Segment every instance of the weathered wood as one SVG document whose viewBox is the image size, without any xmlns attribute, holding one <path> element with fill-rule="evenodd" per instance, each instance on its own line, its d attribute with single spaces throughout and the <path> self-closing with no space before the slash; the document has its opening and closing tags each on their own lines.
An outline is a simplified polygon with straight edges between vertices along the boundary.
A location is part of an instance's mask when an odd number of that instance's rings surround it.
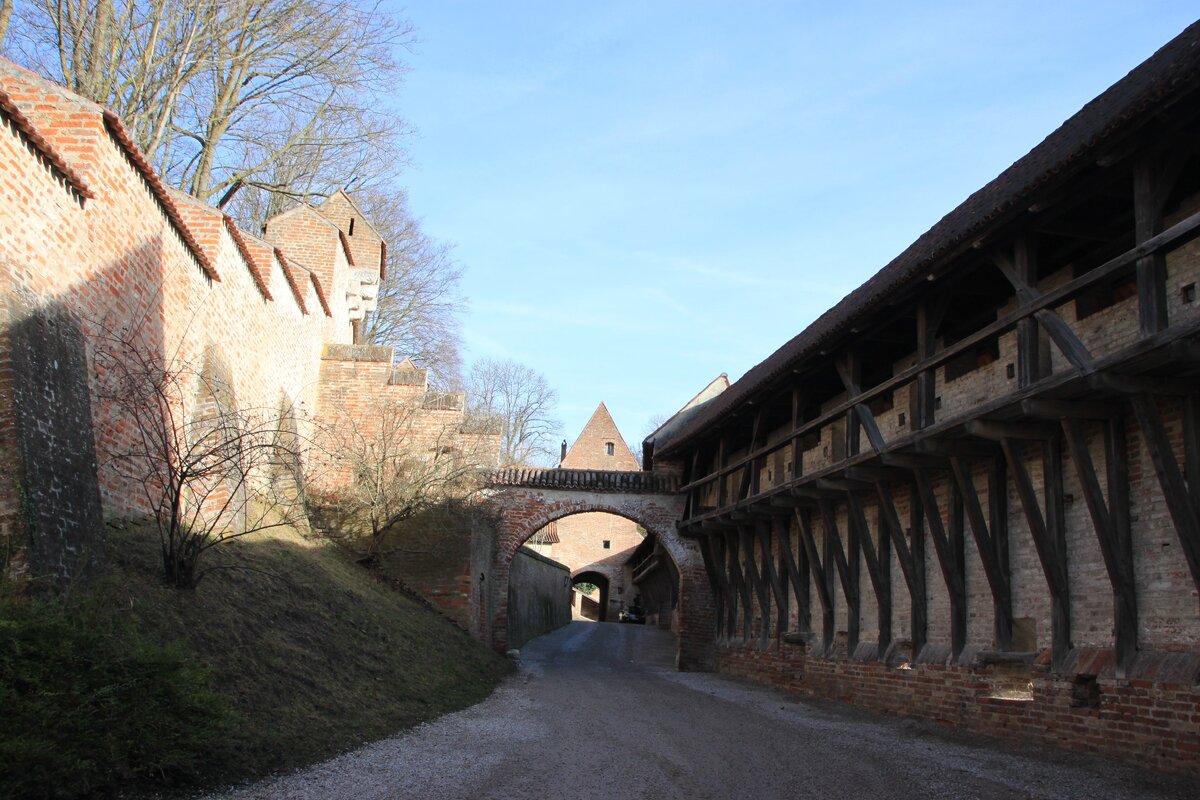
<svg viewBox="0 0 1200 800">
<path fill-rule="evenodd" d="M 1066 418 L 1087 419 L 1109 419 L 1120 415 L 1120 409 L 1117 405 L 1105 402 L 1072 400 L 1062 401 L 1036 399 L 1022 400 L 1021 409 L 1023 414 L 1035 418 L 1058 421 Z"/>
<path fill-rule="evenodd" d="M 1089 511 L 1113 592 L 1114 602 L 1114 626 L 1118 657 L 1117 669 L 1123 674 L 1130 667 L 1136 654 L 1137 612 L 1135 581 L 1132 569 L 1132 550 L 1128 527 L 1128 507 L 1121 494 L 1113 495 L 1110 490 L 1122 491 L 1118 484 L 1121 480 L 1109 482 L 1110 496 L 1106 500 L 1079 419 L 1066 419 L 1062 422 L 1071 458 Z M 1106 442 L 1109 460 L 1118 457 L 1117 446 Z M 1112 439 L 1114 430 L 1124 424 L 1108 422 L 1106 436 Z"/>
<path fill-rule="evenodd" d="M 779 517 L 776 524 L 780 525 L 781 562 L 797 602 L 798 629 L 802 632 L 809 632 L 811 628 L 811 615 L 809 589 L 808 554 L 801 540 L 799 550 L 793 551 L 789 518 Z M 804 538 L 801 532 L 800 539 Z"/>
<path fill-rule="evenodd" d="M 1188 486 L 1176 460 L 1156 401 L 1150 395 L 1135 395 L 1130 399 L 1152 461 L 1171 517 L 1192 575 L 1195 586 L 1200 590 L 1200 506 Z"/>
<path fill-rule="evenodd" d="M 1150 335 L 1166 328 L 1168 323 L 1166 288 L 1166 259 L 1164 253 L 1156 252 L 1140 257 L 1136 263 L 1137 291 L 1139 314 L 1139 329 L 1143 336 Z M 1159 157 L 1157 153 L 1151 153 L 1141 157 L 1135 164 L 1133 185 L 1135 244 L 1139 245 L 1151 239 L 1160 232 L 1162 224 L 1162 195 L 1160 191 Z"/>
<path fill-rule="evenodd" d="M 1062 668 L 1070 649 L 1070 602 L 1065 547 L 1061 547 L 1056 533 L 1061 533 L 1060 527 L 1052 534 L 1022 456 L 1019 442 L 1007 438 L 1002 440 L 1002 447 L 1014 480 L 1020 502 L 1046 579 L 1051 601 L 1052 647 L 1052 667 L 1057 670 Z M 1046 459 L 1043 459 L 1043 469 L 1047 497 L 1057 492 L 1061 497 L 1061 479 L 1054 487 L 1055 479 L 1046 469 Z M 1047 454 L 1051 449 L 1049 443 L 1042 448 Z"/>
<path fill-rule="evenodd" d="M 973 436 L 999 442 L 1008 439 L 1048 440 L 1060 436 L 1061 432 L 1058 426 L 1046 423 L 1028 422 L 1001 422 L 990 420 L 974 420 L 966 423 L 965 429 Z"/>
<path fill-rule="evenodd" d="M 925 470 L 919 469 L 914 472 L 923 507 L 923 516 L 933 541 L 941 570 L 947 589 L 951 610 L 951 627 L 952 653 L 955 658 L 960 657 L 966 642 L 966 613 L 965 566 L 962 539 L 963 532 L 961 508 L 955 485 L 952 480 L 951 515 L 951 531 L 946 530 L 931 478 Z"/>
<path fill-rule="evenodd" d="M 714 558 L 713 548 L 710 540 L 712 535 L 698 537 L 698 544 L 709 580 L 714 600 L 715 634 L 718 639 L 723 638 L 724 628 L 723 612 L 728 589 L 727 582 L 723 569 Z"/>
<path fill-rule="evenodd" d="M 760 619 L 760 639 L 763 644 L 770 638 L 770 599 L 769 590 L 755 560 L 755 545 L 753 528 L 743 528 L 742 535 L 743 554 L 745 562 L 744 571 L 753 589 L 753 599 L 757 599 Z M 748 627 L 753 620 L 753 612 L 748 602 L 746 621 Z"/>
<path fill-rule="evenodd" d="M 872 412 L 865 403 L 858 403 L 853 406 L 852 414 L 848 419 L 851 426 L 850 431 L 848 452 L 855 455 L 860 451 L 857 430 L 858 425 L 866 434 L 873 451 L 879 453 L 884 449 L 886 443 Z M 862 394 L 861 379 L 861 361 L 856 351 L 848 351 L 844 357 L 835 359 L 835 366 L 849 397 L 855 397 Z"/>
<path fill-rule="evenodd" d="M 727 636 L 732 638 L 737 631 L 738 605 L 747 606 L 748 586 L 745 581 L 741 570 L 739 553 L 740 533 L 735 531 L 725 534 L 724 538 L 728 572 L 733 593 L 727 609 Z M 748 625 L 742 629 L 743 639 L 748 638 Z"/>
<path fill-rule="evenodd" d="M 923 359 L 919 351 L 917 363 L 863 392 L 861 397 L 848 400 L 832 408 L 819 418 L 803 424 L 794 432 L 793 437 L 799 437 L 827 425 L 830 419 L 844 414 L 860 402 L 866 402 L 898 387 L 913 381 L 923 374 L 931 376 L 933 370 L 995 335 L 1012 328 L 1032 310 L 1057 306 L 1117 272 L 1128 267 L 1146 254 L 1158 252 L 1169 247 L 1179 247 L 1200 236 L 1200 212 L 1195 212 L 1159 234 L 1080 276 L 1060 286 L 1042 293 L 1032 306 L 1008 313 L 967 337 L 939 350 L 929 350 L 929 356 Z M 734 469 L 759 454 L 753 452 L 721 472 Z M 711 481 L 713 477 L 707 477 L 697 482 L 704 483 Z M 681 488 L 685 490 L 692 488 L 690 483 Z M 932 413 L 932 396 L 929 407 Z"/>
<path fill-rule="evenodd" d="M 776 569 L 772 555 L 772 523 L 768 523 L 756 525 L 762 556 L 761 572 L 764 576 L 774 598 L 776 611 L 776 630 L 780 635 L 787 629 L 787 601 L 785 588 Z"/>
<path fill-rule="evenodd" d="M 1036 272 L 1032 270 L 1031 258 L 1027 244 L 1023 249 L 1026 263 L 1019 264 L 999 253 L 992 260 L 1014 288 L 1021 306 L 1020 310 L 1032 309 L 1032 315 L 1067 359 L 1077 370 L 1085 371 L 1093 361 L 1091 353 L 1061 316 L 1049 308 L 1031 309 L 1042 296 L 1029 276 L 1036 277 Z M 1018 354 L 1023 374 L 1028 382 L 1020 384 L 1024 386 L 1029 385 L 1037 379 L 1039 373 L 1032 362 L 1036 352 L 1023 356 L 1023 351 L 1019 349 Z M 1029 316 L 1022 314 L 1023 319 L 1018 324 L 1018 334 L 1022 330 L 1021 325 L 1028 322 Z M 1032 350 L 1036 345 L 1036 335 L 1031 342 L 1026 342 L 1026 348 Z"/>
<path fill-rule="evenodd" d="M 917 347 L 916 358 L 919 365 L 934 356 L 936 348 L 936 335 L 949 304 L 944 297 L 934 301 L 922 300 L 917 306 Z M 921 369 L 915 377 L 914 401 L 912 411 L 914 428 L 919 430 L 931 426 L 935 420 L 935 402 L 936 382 L 934 368 Z"/>
<path fill-rule="evenodd" d="M 807 553 L 810 572 L 822 611 L 822 636 L 824 653 L 828 654 L 832 646 L 834 633 L 834 600 L 828 566 L 817 551 L 811 521 L 809 509 L 797 509 L 794 513 L 800 533 L 800 538 Z"/>
<path fill-rule="evenodd" d="M 836 566 L 847 605 L 847 621 L 848 653 L 853 654 L 859 643 L 861 608 L 859 557 L 859 543 L 857 533 L 852 527 L 847 531 L 847 548 L 843 548 L 836 518 L 836 509 L 832 501 L 821 501 L 820 507 L 825 533 L 824 539 Z"/>
<path fill-rule="evenodd" d="M 980 503 L 978 493 L 969 469 L 961 458 L 951 457 L 952 472 L 964 500 L 964 507 L 969 524 L 993 599 L 996 646 L 1003 651 L 1011 648 L 1012 618 L 1011 594 L 1007 562 L 1002 562 L 993 536 L 990 531 Z"/>
<path fill-rule="evenodd" d="M 878 622 L 878 656 L 885 654 L 892 643 L 892 613 L 890 567 L 890 552 L 887 546 L 889 540 L 886 534 L 879 532 L 877 548 L 871 534 L 870 526 L 860 500 L 854 492 L 847 492 L 850 527 L 856 528 L 863 556 L 868 568 L 868 574 L 876 599 Z"/>
<path fill-rule="evenodd" d="M 925 525 L 922 504 L 919 499 L 916 484 L 912 483 L 909 492 L 909 530 L 911 534 L 908 541 L 912 564 L 912 579 L 910 585 L 911 630 L 912 634 L 911 655 L 914 660 L 919 657 L 926 643 L 928 634 L 928 607 L 925 536 Z"/>
</svg>

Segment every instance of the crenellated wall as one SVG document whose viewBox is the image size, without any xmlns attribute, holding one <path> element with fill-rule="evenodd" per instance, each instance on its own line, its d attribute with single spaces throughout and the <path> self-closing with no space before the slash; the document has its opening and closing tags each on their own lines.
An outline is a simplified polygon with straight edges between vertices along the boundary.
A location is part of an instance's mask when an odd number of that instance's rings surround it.
<svg viewBox="0 0 1200 800">
<path fill-rule="evenodd" d="M 331 418 L 361 408 L 368 425 L 372 400 L 404 395 L 429 430 L 462 426 L 461 403 L 428 402 L 424 378 L 401 385 L 393 377 L 391 349 L 374 347 L 365 362 L 355 352 L 355 323 L 373 308 L 385 263 L 386 245 L 343 193 L 336 193 L 320 210 L 301 205 L 267 222 L 265 239 L 241 230 L 219 210 L 163 185 L 113 114 L 53 84 L 0 60 L 0 370 L 0 546 L 13 567 L 66 579 L 85 568 L 102 546 L 101 518 L 139 516 L 149 511 L 143 488 L 111 468 L 112 455 L 128 451 L 139 430 L 104 393 L 112 377 L 100 350 L 133 352 L 156 368 L 189 376 L 219 376 L 232 407 L 262 418 L 291 420 L 306 441 Z M 190 419 L 204 399 L 199 387 L 183 390 L 179 419 Z"/>
</svg>

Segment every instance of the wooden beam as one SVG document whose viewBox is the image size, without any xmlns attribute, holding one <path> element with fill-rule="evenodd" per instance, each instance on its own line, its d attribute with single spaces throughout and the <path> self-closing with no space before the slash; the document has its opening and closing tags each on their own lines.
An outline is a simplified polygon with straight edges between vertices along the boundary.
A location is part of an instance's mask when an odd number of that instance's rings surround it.
<svg viewBox="0 0 1200 800">
<path fill-rule="evenodd" d="M 924 644 L 927 631 L 927 600 L 923 559 L 918 565 L 914 551 L 906 540 L 895 504 L 891 486 L 881 481 L 875 484 L 877 498 L 879 503 L 881 532 L 885 532 L 890 536 L 910 597 L 912 641 L 914 659 Z M 921 535 L 919 526 L 912 529 L 915 537 Z M 919 505 L 913 497 L 913 505 Z"/>
<path fill-rule="evenodd" d="M 1109 419 L 1120 415 L 1120 409 L 1117 405 L 1105 402 L 1070 400 L 1062 401 L 1035 399 L 1021 401 L 1021 410 L 1024 415 L 1035 418 L 1058 421 L 1066 418 L 1085 419 Z"/>
<path fill-rule="evenodd" d="M 716 560 L 710 535 L 697 537 L 704 565 L 710 581 L 710 585 L 714 598 L 715 636 L 719 639 L 723 637 L 724 629 L 723 613 L 728 591 L 728 582 L 724 570 L 724 566 Z"/>
<path fill-rule="evenodd" d="M 855 492 L 847 492 L 850 527 L 856 527 L 864 559 L 867 565 L 869 578 L 876 597 L 878 628 L 878 644 L 877 657 L 882 658 L 892 644 L 892 610 L 889 537 L 880 530 L 878 534 L 878 548 L 872 538 L 870 526 L 860 500 Z"/>
<path fill-rule="evenodd" d="M 1002 447 L 1014 480 L 1020 502 L 1031 533 L 1051 598 L 1052 654 L 1052 666 L 1056 671 L 1062 669 L 1070 649 L 1070 601 L 1065 542 L 1062 538 L 1062 527 L 1056 523 L 1052 527 L 1047 521 L 1047 516 L 1056 516 L 1055 509 L 1061 511 L 1061 505 L 1055 505 L 1062 492 L 1061 473 L 1050 473 L 1048 457 L 1043 459 L 1044 487 L 1052 513 L 1044 517 L 1036 492 L 1022 456 L 1021 443 L 1014 439 L 1002 439 Z M 1053 449 L 1057 455 L 1059 447 L 1055 441 L 1053 448 L 1050 443 L 1043 444 L 1043 452 L 1048 454 Z"/>
<path fill-rule="evenodd" d="M 816 548 L 809 509 L 797 509 L 794 513 L 800 533 L 800 538 L 807 553 L 811 576 L 817 592 L 822 611 L 822 635 L 824 654 L 828 655 L 832 647 L 834 634 L 834 596 L 832 590 L 828 566 L 822 559 Z"/>
<path fill-rule="evenodd" d="M 863 394 L 861 384 L 861 361 L 856 351 L 848 351 L 844 358 L 835 359 L 835 367 L 850 399 Z M 881 453 L 886 444 L 873 413 L 865 403 L 860 402 L 853 405 L 853 411 L 858 423 L 866 433 L 870 445 L 875 453 Z M 851 435 L 851 442 L 855 445 L 848 450 L 852 455 L 859 452 L 857 436 Z"/>
<path fill-rule="evenodd" d="M 1139 245 L 1155 237 L 1162 230 L 1163 195 L 1160 188 L 1160 171 L 1159 156 L 1156 152 L 1142 155 L 1135 163 L 1133 186 L 1135 244 Z M 1136 268 L 1140 334 L 1144 337 L 1165 329 L 1168 323 L 1166 288 L 1166 260 L 1164 252 L 1155 252 L 1137 259 Z"/>
<path fill-rule="evenodd" d="M 1007 651 L 1011 646 L 1012 618 L 1011 592 L 1007 560 L 1001 560 L 996 538 L 991 533 L 980 503 L 978 492 L 969 469 L 965 462 L 959 457 L 951 457 L 952 472 L 964 500 L 964 507 L 969 524 L 993 598 L 996 647 Z M 994 495 L 994 491 L 989 491 L 990 496 Z"/>
<path fill-rule="evenodd" d="M 788 517 L 780 517 L 776 524 L 780 526 L 781 560 L 782 568 L 793 590 L 797 603 L 798 626 L 800 631 L 806 633 L 811 632 L 811 615 L 809 589 L 808 555 L 803 544 L 803 533 L 800 534 L 800 547 L 794 553 L 791 542 L 791 531 Z"/>
<path fill-rule="evenodd" d="M 1046 423 L 1026 422 L 1002 422 L 990 420 L 974 420 L 966 423 L 965 428 L 972 436 L 1000 442 L 1006 439 L 1031 440 L 1039 440 L 1043 441 L 1059 437 L 1062 433 L 1058 426 Z"/>
<path fill-rule="evenodd" d="M 787 600 L 785 588 L 775 567 L 772 552 L 772 523 L 755 525 L 762 554 L 761 572 L 775 600 L 776 616 L 776 633 L 781 636 L 787 627 Z"/>
<path fill-rule="evenodd" d="M 836 566 L 847 605 L 847 620 L 848 654 L 852 656 L 859 642 L 861 599 L 859 584 L 859 543 L 856 530 L 849 528 L 847 535 L 847 548 L 843 548 L 836 518 L 836 509 L 832 501 L 827 500 L 821 502 L 820 506 L 825 533 L 824 540 L 829 551 L 827 558 L 831 555 Z"/>
<path fill-rule="evenodd" d="M 1014 288 L 1020 304 L 1019 312 L 1027 308 L 1030 313 L 1071 364 L 1079 371 L 1085 371 L 1091 366 L 1092 354 L 1062 317 L 1050 308 L 1034 308 L 1034 304 L 1042 298 L 1042 292 L 1035 286 L 1036 272 L 1031 249 L 1027 239 L 1022 238 L 1019 242 L 1017 253 L 1021 263 L 1000 253 L 994 254 L 993 261 Z M 1037 365 L 1042 360 L 1036 350 L 1037 342 L 1036 331 L 1032 331 L 1033 336 L 1029 338 L 1030 329 L 1027 323 L 1031 316 L 1022 314 L 1023 318 L 1017 325 L 1019 341 L 1018 359 L 1021 367 L 1022 386 L 1031 385 L 1039 376 Z"/>
<path fill-rule="evenodd" d="M 1171 517 L 1196 586 L 1200 590 L 1200 504 L 1193 489 L 1189 487 L 1175 457 L 1156 400 L 1148 395 L 1137 395 L 1130 399 L 1152 461 Z"/>
<path fill-rule="evenodd" d="M 760 621 L 760 640 L 764 645 L 770 637 L 770 599 L 768 587 L 759 571 L 754 555 L 755 544 L 754 530 L 755 526 L 743 528 L 742 535 L 743 554 L 745 561 L 744 570 L 754 591 L 754 598 L 758 600 Z M 749 602 L 747 606 L 746 625 L 751 625 L 753 614 Z"/>
<path fill-rule="evenodd" d="M 1123 678 L 1132 666 L 1137 650 L 1137 606 L 1127 496 L 1127 477 L 1119 473 L 1125 467 L 1115 464 L 1116 459 L 1125 462 L 1123 429 L 1123 421 L 1106 421 L 1106 457 L 1109 462 L 1109 498 L 1105 498 L 1079 419 L 1065 419 L 1062 423 L 1071 458 L 1089 511 L 1113 592 L 1114 604 L 1114 625 L 1117 655 L 1117 671 Z"/>
<path fill-rule="evenodd" d="M 935 547 L 950 602 L 952 654 L 956 660 L 961 655 L 966 643 L 966 606 L 964 550 L 962 541 L 963 529 L 960 497 L 953 481 L 951 483 L 950 531 L 946 530 L 931 478 L 925 470 L 919 469 L 914 472 L 923 507 L 923 515 Z"/>
<path fill-rule="evenodd" d="M 1148 375 L 1125 375 L 1109 372 L 1100 372 L 1089 377 L 1089 385 L 1099 389 L 1109 390 L 1126 394 L 1144 394 L 1178 396 L 1187 396 L 1196 391 L 1197 381 L 1193 379 Z"/>
<path fill-rule="evenodd" d="M 748 607 L 749 588 L 742 574 L 739 555 L 740 532 L 727 532 L 724 537 L 726 560 L 731 587 L 734 591 L 727 609 L 727 636 L 732 638 L 737 630 L 738 604 Z M 748 639 L 750 626 L 746 625 L 742 629 L 743 639 Z"/>
</svg>

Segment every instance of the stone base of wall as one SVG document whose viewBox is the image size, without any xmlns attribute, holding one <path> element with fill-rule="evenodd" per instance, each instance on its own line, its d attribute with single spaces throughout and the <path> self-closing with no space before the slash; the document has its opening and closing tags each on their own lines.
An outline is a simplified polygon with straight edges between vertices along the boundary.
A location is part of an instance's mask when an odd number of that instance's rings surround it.
<svg viewBox="0 0 1200 800">
<path fill-rule="evenodd" d="M 878 713 L 928 719 L 975 733 L 1024 744 L 1044 744 L 1131 762 L 1155 770 L 1200 776 L 1200 687 L 1195 684 L 1050 673 L 1047 654 L 1041 654 L 1032 666 L 1021 664 L 961 665 L 919 664 L 891 667 L 881 662 L 857 662 L 808 657 L 804 644 L 738 641 L 717 644 L 717 671 L 788 691 L 847 703 Z"/>
</svg>

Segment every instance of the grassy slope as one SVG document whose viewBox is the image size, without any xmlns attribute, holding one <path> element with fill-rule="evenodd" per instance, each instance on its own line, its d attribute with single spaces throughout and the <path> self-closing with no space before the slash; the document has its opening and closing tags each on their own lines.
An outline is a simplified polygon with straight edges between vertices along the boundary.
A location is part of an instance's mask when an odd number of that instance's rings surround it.
<svg viewBox="0 0 1200 800">
<path fill-rule="evenodd" d="M 194 592 L 175 591 L 160 583 L 157 538 L 147 531 L 125 530 L 110 534 L 108 575 L 98 588 L 145 632 L 165 641 L 181 639 L 186 649 L 214 670 L 217 689 L 229 698 L 244 719 L 220 753 L 213 782 L 231 781 L 299 766 L 484 699 L 507 669 L 507 663 L 445 620 L 385 586 L 329 543 L 309 541 L 289 529 L 251 536 L 217 549 L 206 564 L 223 568 L 208 575 Z"/>
</svg>

